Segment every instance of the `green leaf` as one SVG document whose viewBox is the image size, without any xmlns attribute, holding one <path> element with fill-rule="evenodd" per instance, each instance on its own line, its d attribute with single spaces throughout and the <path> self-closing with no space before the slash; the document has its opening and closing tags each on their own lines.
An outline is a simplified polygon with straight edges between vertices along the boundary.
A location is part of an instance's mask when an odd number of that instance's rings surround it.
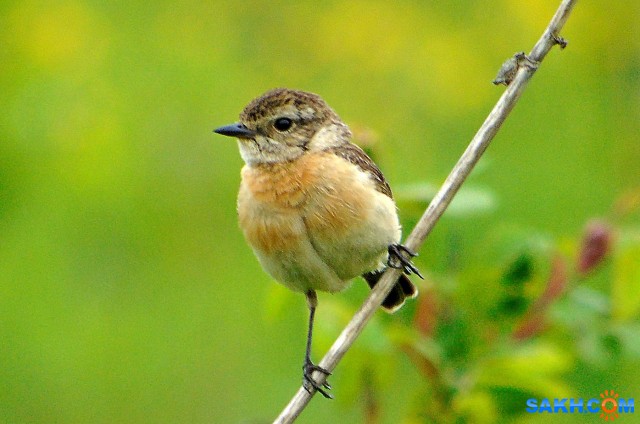
<svg viewBox="0 0 640 424">
<path fill-rule="evenodd" d="M 640 312 L 640 235 L 636 235 L 635 239 L 621 243 L 620 250 L 614 257 L 614 275 L 611 298 L 612 300 L 612 314 L 614 318 L 619 321 L 624 321 L 636 318 Z"/>
<path fill-rule="evenodd" d="M 506 286 L 521 286 L 532 278 L 534 270 L 534 260 L 531 254 L 527 253 L 522 253 L 511 263 L 502 278 L 501 283 Z"/>
<path fill-rule="evenodd" d="M 496 195 L 491 191 L 485 188 L 476 187 L 467 185 L 461 188 L 448 208 L 446 212 L 446 216 L 451 217 L 466 217 L 489 213 L 495 210 L 497 206 L 497 202 Z M 421 207 L 425 207 L 433 198 L 440 187 L 432 183 L 420 182 L 401 186 L 396 191 L 396 197 L 399 202 L 412 203 L 417 204 Z"/>
<path fill-rule="evenodd" d="M 539 342 L 534 344 L 518 347 L 509 352 L 489 359 L 480 365 L 477 374 L 477 384 L 491 387 L 502 387 L 515 388 L 546 397 L 565 397 L 573 392 L 561 379 L 561 375 L 570 369 L 572 363 L 572 359 L 570 354 L 552 345 Z"/>
<path fill-rule="evenodd" d="M 631 323 L 625 323 L 616 325 L 611 329 L 612 334 L 616 336 L 622 345 L 622 349 L 632 357 L 636 359 L 640 359 L 640 323 L 636 322 Z"/>
<path fill-rule="evenodd" d="M 494 400 L 490 394 L 484 391 L 477 391 L 468 392 L 461 392 L 455 396 L 452 403 L 452 407 L 458 417 L 461 417 L 462 422 L 485 423 L 493 423 L 498 422 L 498 409 Z"/>
</svg>

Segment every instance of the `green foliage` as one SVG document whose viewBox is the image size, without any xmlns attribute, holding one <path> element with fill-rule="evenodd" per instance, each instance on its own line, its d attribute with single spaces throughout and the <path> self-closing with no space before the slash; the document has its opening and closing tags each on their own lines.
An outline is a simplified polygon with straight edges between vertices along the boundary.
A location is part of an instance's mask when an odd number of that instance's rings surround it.
<svg viewBox="0 0 640 424">
<path fill-rule="evenodd" d="M 491 236 L 480 243 L 486 268 L 494 271 L 478 276 L 478 265 L 472 261 L 444 275 L 430 275 L 426 294 L 424 288 L 415 311 L 410 312 L 411 320 L 388 321 L 386 338 L 392 341 L 397 351 L 405 354 L 423 380 L 414 385 L 412 406 L 402 416 L 401 422 L 490 422 L 529 419 L 524 406 L 529 398 L 559 398 L 595 397 L 610 384 L 597 380 L 590 384 L 587 392 L 572 383 L 572 374 L 584 367 L 595 367 L 606 375 L 615 375 L 615 368 L 621 363 L 638 363 L 638 312 L 622 317 L 615 312 L 634 301 L 613 298 L 594 286 L 596 280 L 618 274 L 620 260 L 640 264 L 639 240 L 628 228 L 611 226 L 600 220 L 585 227 L 585 234 L 576 237 L 571 251 L 562 253 L 552 240 L 541 240 L 534 231 L 504 232 L 499 237 Z M 377 375 L 391 379 L 397 366 L 376 354 L 366 342 L 362 342 L 354 354 L 360 356 L 355 364 L 375 364 Z M 440 290 L 441 282 L 452 279 L 458 282 L 452 292 Z M 362 378 L 349 381 L 361 390 L 361 397 L 372 390 L 365 387 Z M 626 289 L 633 300 L 638 280 Z M 622 240 L 613 241 L 615 232 L 627 234 Z M 598 242 L 603 238 L 610 241 L 603 245 Z M 628 388 L 628 398 L 634 394 Z"/>
<path fill-rule="evenodd" d="M 242 162 L 233 143 L 211 134 L 213 127 L 233 121 L 244 104 L 267 89 L 284 85 L 319 92 L 356 131 L 357 138 L 374 156 L 397 194 L 405 231 L 411 228 L 503 90 L 490 84 L 500 64 L 512 53 L 531 48 L 560 1 L 513 1 L 401 2 L 380 1 L 114 2 L 63 0 L 54 2 L 10 1 L 0 2 L 0 344 L 0 423 L 148 423 L 270 422 L 299 386 L 307 314 L 303 297 L 276 286 L 261 269 L 236 226 L 235 199 Z M 392 317 L 379 313 L 331 378 L 337 402 L 314 399 L 299 422 L 531 422 L 522 402 L 530 396 L 594 396 L 611 387 L 624 396 L 636 396 L 640 350 L 640 212 L 638 73 L 637 0 L 579 2 L 562 35 L 570 41 L 567 50 L 552 50 L 474 174 L 421 250 L 417 263 L 427 277 L 419 297 Z M 344 294 L 321 294 L 314 357 L 320 358 L 367 294 L 365 284 L 358 280 Z M 562 421 L 583 422 L 584 416 L 565 416 Z"/>
<path fill-rule="evenodd" d="M 497 207 L 495 195 L 485 188 L 481 188 L 468 185 L 462 187 L 446 211 L 447 216 L 461 217 L 491 212 Z M 424 210 L 439 188 L 439 186 L 433 183 L 417 183 L 400 186 L 396 191 L 398 195 L 394 195 L 399 206 L 408 213 L 415 211 L 424 211 Z"/>
<path fill-rule="evenodd" d="M 621 243 L 620 250 L 617 254 L 614 266 L 612 286 L 612 297 L 613 309 L 612 313 L 614 318 L 624 321 L 632 319 L 640 314 L 640 259 L 640 234 L 625 234 L 625 240 Z"/>
</svg>

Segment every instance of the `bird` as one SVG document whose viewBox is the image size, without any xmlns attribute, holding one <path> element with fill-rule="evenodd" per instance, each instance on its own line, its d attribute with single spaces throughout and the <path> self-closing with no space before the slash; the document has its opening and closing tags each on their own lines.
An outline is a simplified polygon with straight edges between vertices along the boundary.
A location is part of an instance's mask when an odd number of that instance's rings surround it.
<svg viewBox="0 0 640 424">
<path fill-rule="evenodd" d="M 407 299 L 418 296 L 418 289 L 407 276 L 411 274 L 423 277 L 410 259 L 417 255 L 401 243 L 401 226 L 390 186 L 372 159 L 352 141 L 350 129 L 330 106 L 316 93 L 277 87 L 251 101 L 241 112 L 239 122 L 217 128 L 214 133 L 238 139 L 239 152 L 244 162 L 237 202 L 239 226 L 263 269 L 274 279 L 293 291 L 304 293 L 309 311 L 306 347 L 303 365 L 303 387 L 311 394 L 313 389 L 329 399 L 331 386 L 326 381 L 320 384 L 312 377 L 315 370 L 330 376 L 329 371 L 313 363 L 311 359 L 312 336 L 315 313 L 318 302 L 316 291 L 339 292 L 347 288 L 351 280 L 361 275 L 372 289 L 388 266 L 404 271 L 381 305 L 386 312 L 396 312 Z"/>
</svg>

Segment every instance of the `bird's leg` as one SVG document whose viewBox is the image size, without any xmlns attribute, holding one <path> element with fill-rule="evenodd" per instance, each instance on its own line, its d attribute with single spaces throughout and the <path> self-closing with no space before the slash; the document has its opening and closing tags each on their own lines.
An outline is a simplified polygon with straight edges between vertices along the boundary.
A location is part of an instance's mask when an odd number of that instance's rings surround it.
<svg viewBox="0 0 640 424">
<path fill-rule="evenodd" d="M 402 269 L 405 274 L 409 275 L 413 273 L 422 279 L 424 279 L 417 267 L 412 263 L 410 258 L 417 256 L 417 254 L 401 244 L 392 244 L 388 246 L 388 253 L 389 255 L 387 265 L 392 268 L 398 269 Z M 405 257 L 404 253 L 409 256 L 409 258 Z"/>
<path fill-rule="evenodd" d="M 313 325 L 316 307 L 317 307 L 317 296 L 314 290 L 309 290 L 306 294 L 307 301 L 310 313 L 309 316 L 309 323 L 307 337 L 305 358 L 303 366 L 303 387 L 311 394 L 313 389 L 319 392 L 326 398 L 334 398 L 324 390 L 326 389 L 330 391 L 331 387 L 326 381 L 321 385 L 313 379 L 313 375 L 314 371 L 318 371 L 328 376 L 331 374 L 329 371 L 315 364 L 311 360 L 311 351 L 312 341 Z"/>
</svg>

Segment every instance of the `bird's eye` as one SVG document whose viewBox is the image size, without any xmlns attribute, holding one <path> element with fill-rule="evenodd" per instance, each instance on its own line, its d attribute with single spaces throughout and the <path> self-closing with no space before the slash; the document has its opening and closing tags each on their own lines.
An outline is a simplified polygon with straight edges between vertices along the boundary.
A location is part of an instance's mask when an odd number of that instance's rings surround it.
<svg viewBox="0 0 640 424">
<path fill-rule="evenodd" d="M 281 131 L 285 131 L 289 130 L 292 126 L 293 125 L 293 121 L 291 119 L 283 117 L 284 118 L 278 118 L 273 124 L 276 130 Z"/>
</svg>

